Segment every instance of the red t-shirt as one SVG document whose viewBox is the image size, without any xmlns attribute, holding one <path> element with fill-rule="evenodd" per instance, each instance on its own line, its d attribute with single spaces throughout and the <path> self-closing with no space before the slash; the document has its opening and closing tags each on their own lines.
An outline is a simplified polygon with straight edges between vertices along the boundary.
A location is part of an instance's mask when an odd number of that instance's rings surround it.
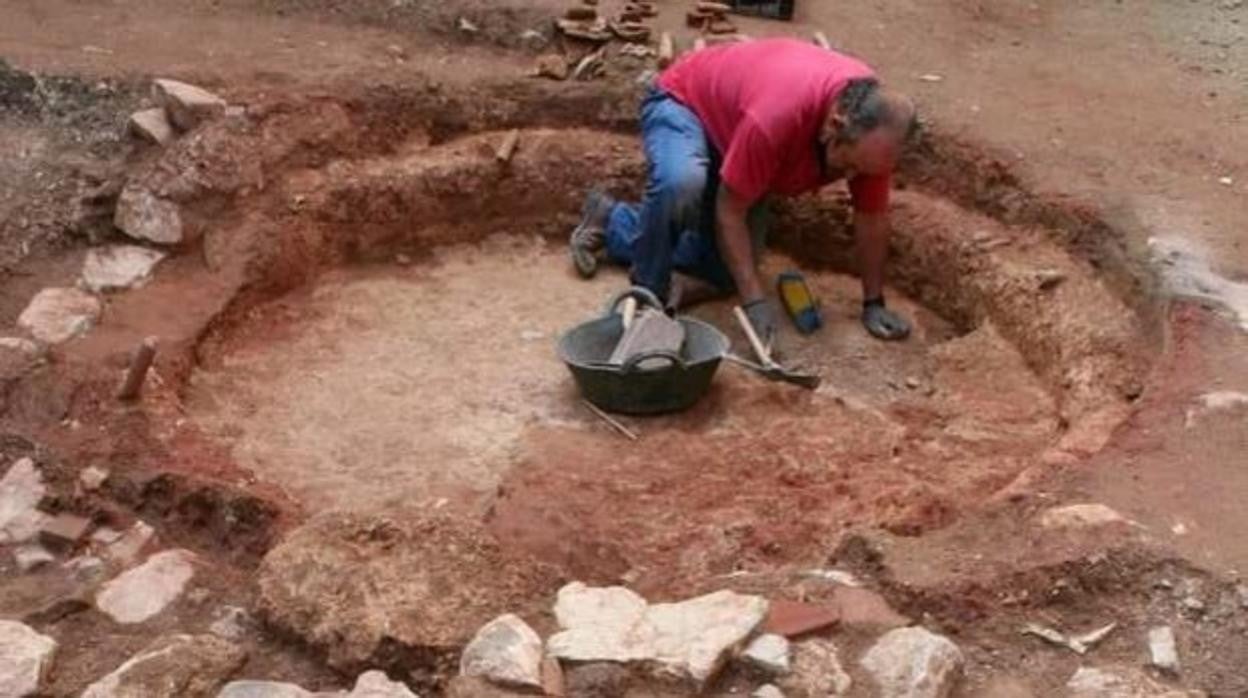
<svg viewBox="0 0 1248 698">
<path fill-rule="evenodd" d="M 695 113 L 702 122 L 714 147 L 723 155 L 720 177 L 737 195 L 752 203 L 767 194 L 793 195 L 812 191 L 839 177 L 835 172 L 826 177 L 821 171 L 817 150 L 817 137 L 831 103 L 851 79 L 873 77 L 873 70 L 858 60 L 795 39 L 771 39 L 725 45 L 691 53 L 660 74 L 659 86 Z M 882 212 L 887 208 L 891 175 L 855 176 L 849 183 L 855 210 L 866 213 Z"/>
</svg>

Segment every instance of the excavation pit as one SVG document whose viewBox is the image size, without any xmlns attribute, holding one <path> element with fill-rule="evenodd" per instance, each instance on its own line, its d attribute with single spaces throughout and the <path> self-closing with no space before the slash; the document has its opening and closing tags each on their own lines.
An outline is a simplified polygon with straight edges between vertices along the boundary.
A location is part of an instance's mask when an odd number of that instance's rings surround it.
<svg viewBox="0 0 1248 698">
<path fill-rule="evenodd" d="M 1086 265 L 1052 242 L 1043 230 L 1013 228 L 917 191 L 898 194 L 891 305 L 913 320 L 916 331 L 903 343 L 873 340 L 858 323 L 861 290 L 849 272 L 844 210 L 834 193 L 785 207 L 765 273 L 803 267 L 823 305 L 826 327 L 791 348 L 795 359 L 822 372 L 824 383 L 815 393 L 770 382 L 734 365 L 722 365 L 706 398 L 685 414 L 623 420 L 642 437 L 629 443 L 584 408 L 554 345 L 561 332 L 602 312 L 604 302 L 628 284 L 623 270 L 609 270 L 588 282 L 575 277 L 561 239 L 583 187 L 600 169 L 621 187 L 638 174 L 631 139 L 602 132 L 526 132 L 529 148 L 504 172 L 492 159 L 488 135 L 290 175 L 283 189 L 310 222 L 280 243 L 313 266 L 295 273 L 305 283 L 289 283 L 291 261 L 269 255 L 266 269 L 293 288 L 274 299 L 237 306 L 200 350 L 200 362 L 185 392 L 194 423 L 237 462 L 311 511 L 418 507 L 486 521 L 502 544 L 557 565 L 573 577 L 607 584 L 626 576 L 638 589 L 672 593 L 736 571 L 816 562 L 845 530 L 865 525 L 911 535 L 946 524 L 1048 463 L 1096 451 L 1124 414 L 1138 370 L 1139 322 Z M 726 302 L 701 305 L 690 312 L 725 331 L 739 354 L 750 353 Z M 463 191 L 493 192 L 474 217 L 467 214 Z M 583 158 L 585 152 L 615 152 L 616 157 Z"/>
</svg>

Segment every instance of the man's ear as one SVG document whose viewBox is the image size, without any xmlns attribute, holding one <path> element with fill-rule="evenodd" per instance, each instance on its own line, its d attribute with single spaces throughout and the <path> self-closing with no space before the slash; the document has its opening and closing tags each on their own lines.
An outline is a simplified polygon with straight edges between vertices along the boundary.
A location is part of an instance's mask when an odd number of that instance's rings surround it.
<svg viewBox="0 0 1248 698">
<path fill-rule="evenodd" d="M 819 137 L 819 141 L 824 144 L 831 143 L 842 130 L 846 122 L 845 118 L 838 112 L 833 110 L 825 120 L 821 129 Z"/>
</svg>

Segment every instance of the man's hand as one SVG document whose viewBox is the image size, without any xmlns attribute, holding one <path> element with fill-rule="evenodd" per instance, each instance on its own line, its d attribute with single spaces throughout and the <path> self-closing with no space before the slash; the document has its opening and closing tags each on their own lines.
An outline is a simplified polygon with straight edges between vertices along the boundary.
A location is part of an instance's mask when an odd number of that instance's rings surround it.
<svg viewBox="0 0 1248 698">
<path fill-rule="evenodd" d="M 772 352 L 774 347 L 779 330 L 776 311 L 774 305 L 767 298 L 761 298 L 745 303 L 742 307 L 753 329 L 768 352 Z M 764 357 L 759 356 L 759 362 L 764 361 Z"/>
<path fill-rule="evenodd" d="M 887 308 L 882 297 L 864 300 L 862 318 L 862 323 L 871 335 L 883 340 L 903 340 L 910 334 L 910 325 L 903 317 Z"/>
</svg>

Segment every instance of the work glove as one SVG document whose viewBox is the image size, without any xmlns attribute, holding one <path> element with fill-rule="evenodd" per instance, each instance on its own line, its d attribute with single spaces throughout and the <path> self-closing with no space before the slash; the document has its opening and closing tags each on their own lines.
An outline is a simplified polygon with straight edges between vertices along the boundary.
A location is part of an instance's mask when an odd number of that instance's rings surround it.
<svg viewBox="0 0 1248 698">
<path fill-rule="evenodd" d="M 887 308 L 883 296 L 865 300 L 863 304 L 862 323 L 869 333 L 875 337 L 884 340 L 903 340 L 909 335 L 911 329 L 909 324 L 903 317 Z"/>
<path fill-rule="evenodd" d="M 742 307 L 751 325 L 765 348 L 774 353 L 775 346 L 778 333 L 778 322 L 776 309 L 772 302 L 765 298 L 761 298 L 745 303 Z M 760 361 L 764 357 L 758 357 Z"/>
</svg>

